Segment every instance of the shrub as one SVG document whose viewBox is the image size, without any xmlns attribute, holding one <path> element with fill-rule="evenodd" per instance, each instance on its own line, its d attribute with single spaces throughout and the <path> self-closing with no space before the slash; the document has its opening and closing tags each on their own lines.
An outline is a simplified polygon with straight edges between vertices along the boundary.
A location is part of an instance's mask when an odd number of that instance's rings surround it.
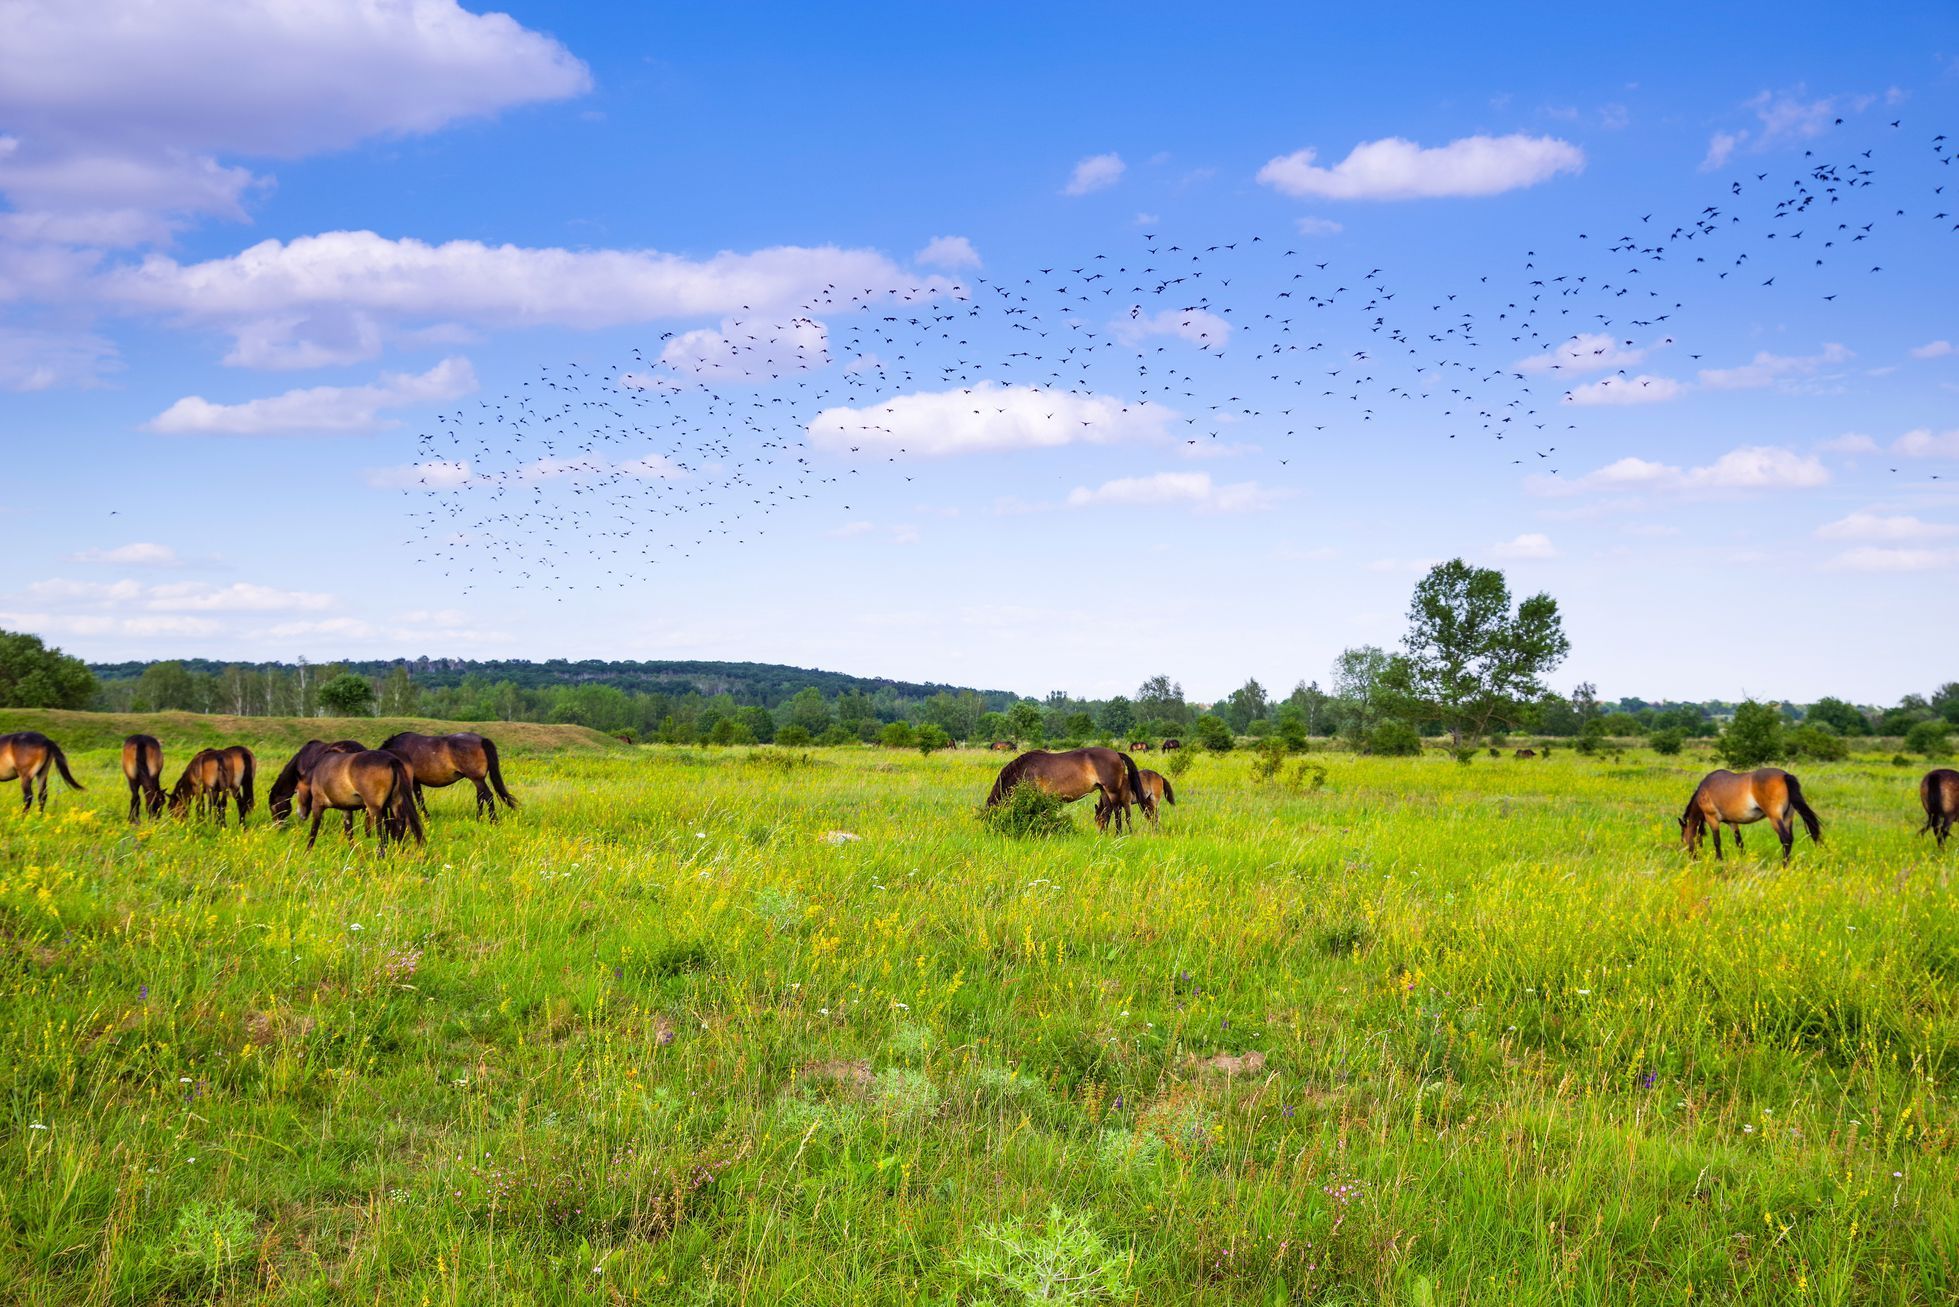
<svg viewBox="0 0 1959 1307">
<path fill-rule="evenodd" d="M 1806 723 L 1788 733 L 1788 752 L 1792 757 L 1826 761 L 1837 761 L 1846 758 L 1849 752 L 1847 743 L 1829 726 L 1819 723 Z"/>
<path fill-rule="evenodd" d="M 1952 729 L 1950 724 L 1940 719 L 1933 719 L 1915 723 L 1904 735 L 1905 748 L 1929 759 L 1943 756 L 1949 752 L 1949 733 Z"/>
<path fill-rule="evenodd" d="M 1580 754 L 1590 756 L 1600 751 L 1607 743 L 1607 730 L 1603 718 L 1592 718 L 1585 722 L 1574 746 Z"/>
<path fill-rule="evenodd" d="M 1018 1303 L 1072 1302 L 1085 1303 L 1128 1297 L 1130 1290 L 1125 1271 L 1130 1259 L 1121 1249 L 1110 1246 L 1095 1230 L 1087 1215 L 1050 1207 L 1042 1229 L 1020 1218 L 977 1228 L 977 1241 L 962 1251 L 956 1265 L 968 1275 L 995 1292 L 985 1300 Z"/>
<path fill-rule="evenodd" d="M 1187 749 L 1168 752 L 1164 757 L 1162 770 L 1172 778 L 1180 778 L 1188 771 L 1194 760 L 1194 751 Z"/>
<path fill-rule="evenodd" d="M 1213 714 L 1204 714 L 1193 723 L 1192 732 L 1197 746 L 1213 752 L 1229 752 L 1234 746 L 1235 741 L 1229 726 L 1223 719 Z"/>
<path fill-rule="evenodd" d="M 1043 838 L 1073 831 L 1073 824 L 1064 801 L 1030 782 L 1022 781 L 999 804 L 981 808 L 979 815 L 982 825 L 992 833 L 1013 838 Z"/>
<path fill-rule="evenodd" d="M 1287 753 L 1283 740 L 1276 736 L 1268 736 L 1258 742 L 1254 749 L 1256 760 L 1251 768 L 1254 779 L 1261 781 L 1271 780 L 1278 774 L 1286 759 Z"/>
<path fill-rule="evenodd" d="M 1366 749 L 1369 753 L 1384 756 L 1418 756 L 1422 750 L 1422 740 L 1414 726 L 1404 721 L 1389 719 L 1376 724 L 1366 738 Z"/>
<path fill-rule="evenodd" d="M 883 746 L 893 748 L 910 748 L 916 743 L 916 733 L 909 722 L 901 720 L 890 723 L 882 728 L 879 739 Z"/>
<path fill-rule="evenodd" d="M 1666 728 L 1654 733 L 1650 738 L 1649 743 L 1655 752 L 1667 756 L 1678 755 L 1682 750 L 1685 738 L 1683 732 L 1677 728 Z"/>
<path fill-rule="evenodd" d="M 857 734 L 843 725 L 833 725 L 825 730 L 817 740 L 818 745 L 833 747 L 857 743 Z"/>
<path fill-rule="evenodd" d="M 1755 768 L 1780 756 L 1785 748 L 1781 714 L 1775 706 L 1748 700 L 1739 705 L 1727 729 L 1722 732 L 1716 747 L 1716 755 L 1728 766 L 1738 770 Z"/>
<path fill-rule="evenodd" d="M 785 747 L 807 747 L 814 743 L 813 737 L 808 729 L 798 724 L 790 724 L 777 731 L 776 743 Z"/>
<path fill-rule="evenodd" d="M 947 732 L 935 724 L 927 723 L 917 728 L 914 740 L 915 745 L 921 753 L 928 756 L 933 752 L 951 747 L 952 742 Z"/>
</svg>

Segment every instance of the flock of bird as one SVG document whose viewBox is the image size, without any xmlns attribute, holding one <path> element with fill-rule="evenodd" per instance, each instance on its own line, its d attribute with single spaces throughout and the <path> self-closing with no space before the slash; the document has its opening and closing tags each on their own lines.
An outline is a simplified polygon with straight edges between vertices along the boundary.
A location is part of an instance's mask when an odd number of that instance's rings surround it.
<svg viewBox="0 0 1959 1307">
<path fill-rule="evenodd" d="M 1572 392 L 1654 384 L 1635 364 L 1694 336 L 1688 308 L 1710 293 L 1808 296 L 1825 305 L 1888 271 L 1869 243 L 1911 222 L 1959 235 L 1946 184 L 1955 154 L 1943 132 L 1914 145 L 1901 119 L 1877 142 L 1824 157 L 1821 137 L 1792 175 L 1751 169 L 1676 215 L 1649 212 L 1532 245 L 1509 267 L 1430 292 L 1379 267 L 1345 264 L 1302 239 L 1241 238 L 1194 243 L 1142 229 L 1128 252 L 1098 252 L 1009 275 L 922 275 L 910 287 L 828 285 L 792 312 L 731 317 L 718 332 L 669 333 L 613 365 L 544 367 L 497 398 L 467 400 L 418 437 L 413 545 L 462 586 L 557 591 L 628 586 L 662 565 L 755 540 L 805 502 L 851 512 L 871 482 L 921 478 L 944 425 L 957 424 L 984 447 L 989 423 L 1015 424 L 1023 444 L 1150 443 L 1191 456 L 1246 449 L 1302 476 L 1321 443 L 1355 441 L 1392 411 L 1475 456 L 1559 478 L 1581 434 Z M 1896 154 L 1911 181 L 1886 189 L 1878 164 Z"/>
</svg>

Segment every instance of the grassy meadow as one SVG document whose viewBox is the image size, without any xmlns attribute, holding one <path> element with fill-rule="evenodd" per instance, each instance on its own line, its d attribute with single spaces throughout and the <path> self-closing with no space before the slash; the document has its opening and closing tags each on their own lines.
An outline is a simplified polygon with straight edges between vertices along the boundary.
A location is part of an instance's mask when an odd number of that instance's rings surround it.
<svg viewBox="0 0 1959 1307">
<path fill-rule="evenodd" d="M 1316 751 L 1261 779 L 1250 756 L 1191 755 L 1160 831 L 1098 838 L 1081 803 L 1071 835 L 1014 841 L 973 819 L 1000 755 L 625 747 L 581 731 L 497 731 L 519 810 L 496 826 L 472 820 L 469 785 L 433 793 L 429 847 L 388 854 L 275 827 L 128 826 L 114 745 L 137 720 L 11 713 L 0 731 L 38 725 L 66 743 L 86 794 L 54 784 L 45 818 L 0 802 L 0 1300 L 37 1304 L 195 1302 L 470 1304 L 495 1302 L 1940 1303 L 1959 1295 L 1959 1189 L 1953 1093 L 1959 1070 L 1959 923 L 1952 866 L 1917 829 L 1916 768 L 1872 758 L 1798 769 L 1826 832 L 1785 870 L 1765 824 L 1725 863 L 1680 854 L 1675 823 L 1704 758 L 1370 759 Z M 306 733 L 383 735 L 380 723 L 164 723 L 168 773 L 214 728 L 263 747 L 262 779 Z"/>
</svg>

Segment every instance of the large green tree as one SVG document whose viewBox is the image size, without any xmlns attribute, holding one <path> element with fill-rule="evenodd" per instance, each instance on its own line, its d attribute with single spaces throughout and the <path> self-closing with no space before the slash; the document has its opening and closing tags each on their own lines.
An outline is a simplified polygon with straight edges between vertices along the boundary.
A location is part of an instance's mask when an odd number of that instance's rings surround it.
<svg viewBox="0 0 1959 1307">
<path fill-rule="evenodd" d="M 1409 612 L 1409 630 L 1403 641 L 1408 691 L 1422 706 L 1423 713 L 1442 722 L 1458 751 L 1476 743 L 1494 726 L 1513 726 L 1523 718 L 1525 705 L 1544 694 L 1541 677 L 1561 663 L 1569 648 L 1555 599 L 1541 592 L 1514 605 L 1503 572 L 1454 559 L 1433 567 L 1416 588 Z"/>
<path fill-rule="evenodd" d="M 1396 703 L 1392 688 L 1396 659 L 1378 646 L 1364 645 L 1343 650 L 1335 661 L 1332 679 L 1342 733 L 1355 751 L 1363 751 L 1375 727 Z"/>
<path fill-rule="evenodd" d="M 95 677 L 81 661 L 45 645 L 40 638 L 30 634 L 0 631 L 0 707 L 81 709 L 87 706 L 96 689 Z"/>
</svg>

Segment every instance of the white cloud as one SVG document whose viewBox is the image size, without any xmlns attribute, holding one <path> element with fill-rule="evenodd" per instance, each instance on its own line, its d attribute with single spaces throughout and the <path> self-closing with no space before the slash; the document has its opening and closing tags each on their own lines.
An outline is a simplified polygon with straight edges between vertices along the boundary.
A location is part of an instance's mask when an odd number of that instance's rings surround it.
<svg viewBox="0 0 1959 1307">
<path fill-rule="evenodd" d="M 982 266 L 982 260 L 969 239 L 963 236 L 935 236 L 914 257 L 914 262 L 920 265 L 954 270 L 962 268 L 976 268 Z"/>
<path fill-rule="evenodd" d="M 1909 356 L 1914 359 L 1925 360 L 1946 357 L 1956 352 L 1953 344 L 1945 339 L 1937 339 L 1909 350 Z"/>
<path fill-rule="evenodd" d="M 472 475 L 470 461 L 435 460 L 396 466 L 369 469 L 365 477 L 369 485 L 379 488 L 421 489 L 437 491 L 457 488 L 469 484 Z"/>
<path fill-rule="evenodd" d="M 1177 416 L 1174 410 L 1146 402 L 1127 403 L 1114 397 L 986 382 L 970 388 L 916 393 L 864 408 L 836 407 L 819 412 L 808 426 L 815 447 L 838 454 L 854 448 L 932 456 L 1057 447 L 1073 444 L 1162 443 L 1168 439 L 1167 425 Z"/>
<path fill-rule="evenodd" d="M 30 583 L 28 593 L 36 598 L 99 608 L 134 608 L 154 612 L 177 613 L 200 612 L 257 612 L 325 609 L 336 602 L 330 594 L 280 589 L 241 581 L 222 586 L 207 582 L 191 581 L 146 585 L 127 579 L 111 582 L 92 582 L 58 578 Z"/>
<path fill-rule="evenodd" d="M 1444 146 L 1425 148 L 1399 137 L 1357 144 L 1343 161 L 1329 169 L 1315 165 L 1316 150 L 1309 148 L 1270 160 L 1257 174 L 1257 180 L 1288 195 L 1346 199 L 1401 199 L 1449 196 L 1486 196 L 1537 184 L 1562 173 L 1581 171 L 1586 159 L 1581 149 L 1557 138 L 1515 134 L 1499 137 L 1480 135 L 1459 139 Z"/>
<path fill-rule="evenodd" d="M 1062 193 L 1069 196 L 1081 196 L 1113 186 L 1119 181 L 1127 166 L 1117 153 L 1106 153 L 1083 158 L 1075 166 Z"/>
<path fill-rule="evenodd" d="M 1643 361 L 1649 352 L 1604 333 L 1581 333 L 1543 353 L 1519 361 L 1514 368 L 1527 373 L 1540 373 L 1554 370 L 1577 373 L 1632 367 Z"/>
<path fill-rule="evenodd" d="M 8 37 L 0 46 L 0 119 L 18 134 L 19 147 L 0 156 L 0 189 L 39 238 L 114 244 L 160 239 L 183 214 L 242 217 L 241 200 L 255 180 L 247 169 L 218 163 L 217 154 L 284 159 L 342 147 L 373 136 L 420 133 L 515 105 L 575 96 L 590 87 L 590 73 L 563 46 L 499 13 L 472 14 L 451 0 L 369 0 L 360 4 L 292 4 L 269 0 L 177 0 L 169 6 L 125 0 L 79 5 L 60 0 L 9 0 L 0 11 Z"/>
<path fill-rule="evenodd" d="M 1696 494 L 1739 491 L 1812 488 L 1829 482 L 1830 473 L 1817 458 L 1777 446 L 1746 446 L 1730 451 L 1708 465 L 1688 469 L 1631 456 L 1617 460 L 1579 478 L 1528 477 L 1525 488 L 1533 494 L 1553 497 L 1595 492 Z"/>
<path fill-rule="evenodd" d="M 1915 541 L 1947 538 L 1959 534 L 1959 525 L 1926 522 L 1914 516 L 1901 514 L 1882 514 L 1865 511 L 1857 511 L 1823 525 L 1816 529 L 1816 536 L 1823 539 L 1847 540 Z"/>
<path fill-rule="evenodd" d="M 1077 486 L 1064 501 L 1068 507 L 1128 506 L 1132 507 L 1185 505 L 1202 512 L 1232 513 L 1266 509 L 1285 496 L 1249 481 L 1225 485 L 1215 484 L 1208 473 L 1168 472 L 1146 476 L 1111 480 L 1093 488 Z"/>
<path fill-rule="evenodd" d="M 1679 381 L 1666 377 L 1641 374 L 1630 378 L 1607 377 L 1596 382 L 1575 387 L 1565 395 L 1565 402 L 1580 406 L 1635 405 L 1669 401 L 1684 393 Z"/>
<path fill-rule="evenodd" d="M 1834 570 L 1869 572 L 1908 572 L 1932 570 L 1959 565 L 1959 550 L 1941 549 L 1863 546 L 1843 553 L 1830 560 L 1828 566 Z"/>
<path fill-rule="evenodd" d="M 1747 131 L 1737 132 L 1716 132 L 1712 136 L 1700 167 L 1703 172 L 1715 171 L 1725 166 L 1738 146 L 1747 138 Z"/>
<path fill-rule="evenodd" d="M 1143 314 L 1140 308 L 1132 308 L 1128 314 L 1111 324 L 1111 333 L 1125 344 L 1133 346 L 1150 337 L 1173 336 L 1207 349 L 1222 349 L 1228 342 L 1232 328 L 1225 319 L 1204 309 L 1203 308 L 1164 309 L 1152 314 Z"/>
<path fill-rule="evenodd" d="M 1335 220 L 1316 216 L 1306 216 L 1296 219 L 1295 226 L 1300 235 L 1308 237 L 1318 237 L 1338 235 L 1344 230 L 1343 224 Z"/>
<path fill-rule="evenodd" d="M 325 304 L 310 312 L 248 320 L 233 328 L 234 346 L 222 361 L 227 365 L 261 369 L 302 369 L 349 365 L 378 357 L 382 350 L 382 332 L 371 314 Z"/>
<path fill-rule="evenodd" d="M 1822 451 L 1851 455 L 1879 453 L 1879 446 L 1870 436 L 1858 433 L 1847 433 L 1818 443 L 1817 448 Z"/>
<path fill-rule="evenodd" d="M 422 375 L 385 374 L 378 384 L 349 387 L 312 387 L 236 404 L 216 404 L 196 395 L 180 399 L 146 425 L 147 429 L 164 434 L 210 434 L 239 436 L 305 433 L 368 433 L 395 423 L 382 415 L 382 410 L 452 400 L 475 389 L 476 379 L 467 359 L 456 357 L 442 361 Z"/>
<path fill-rule="evenodd" d="M 1959 458 L 1959 427 L 1936 434 L 1928 428 L 1919 428 L 1906 433 L 1893 442 L 1891 449 L 1896 454 L 1913 457 Z"/>
<path fill-rule="evenodd" d="M 666 342 L 659 361 L 674 370 L 697 377 L 765 384 L 787 373 L 824 367 L 829 361 L 827 328 L 824 323 L 807 317 L 796 317 L 782 323 L 724 319 L 720 328 L 687 331 Z"/>
<path fill-rule="evenodd" d="M 1743 104 L 1755 116 L 1756 126 L 1714 132 L 1701 165 L 1703 171 L 1714 171 L 1724 166 L 1744 145 L 1752 152 L 1760 152 L 1783 144 L 1813 140 L 1828 130 L 1839 116 L 1869 108 L 1878 98 L 1870 95 L 1809 98 L 1801 87 L 1793 91 L 1760 93 Z"/>
<path fill-rule="evenodd" d="M 166 545 L 149 542 L 137 542 L 108 549 L 90 548 L 68 556 L 70 561 L 87 563 L 157 567 L 168 568 L 182 565 L 182 561 L 174 549 Z"/>
<path fill-rule="evenodd" d="M 1560 555 L 1547 535 L 1540 533 L 1523 533 L 1509 540 L 1493 546 L 1492 552 L 1498 558 L 1516 560 L 1552 559 Z"/>
<path fill-rule="evenodd" d="M 33 392 L 68 384 L 88 386 L 98 384 L 105 374 L 120 367 L 116 347 L 107 339 L 91 333 L 68 330 L 33 330 L 0 325 L 0 388 L 22 392 Z M 4 286 L 0 284 L 0 299 L 5 299 Z"/>
<path fill-rule="evenodd" d="M 1711 389 L 1748 389 L 1765 387 L 1792 379 L 1811 376 L 1825 367 L 1845 363 L 1855 355 L 1841 344 L 1828 343 L 1818 354 L 1801 356 L 1780 356 L 1767 351 L 1757 351 L 1750 363 L 1727 369 L 1701 369 L 1698 374 L 1700 384 Z"/>
</svg>

